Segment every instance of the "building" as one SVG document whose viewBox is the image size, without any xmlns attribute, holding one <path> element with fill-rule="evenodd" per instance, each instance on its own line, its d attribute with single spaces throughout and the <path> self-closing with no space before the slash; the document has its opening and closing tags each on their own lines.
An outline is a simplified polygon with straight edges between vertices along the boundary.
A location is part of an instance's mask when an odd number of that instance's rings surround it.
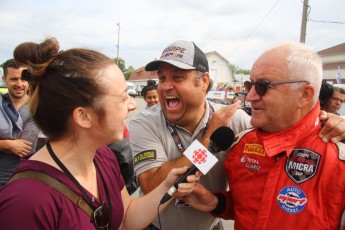
<svg viewBox="0 0 345 230">
<path fill-rule="evenodd" d="M 337 83 L 336 78 L 339 71 L 340 71 L 340 75 L 344 78 L 345 76 L 345 43 L 344 43 L 316 52 L 321 56 L 323 63 L 323 79 L 327 80 L 327 82 L 328 82 L 336 84 Z M 341 84 L 345 84 L 345 79 L 344 79 L 341 79 Z"/>
<path fill-rule="evenodd" d="M 145 67 L 143 66 L 132 72 L 128 80 L 126 81 L 131 82 L 134 84 L 135 91 L 136 90 L 139 95 L 143 88 L 144 87 L 147 85 L 147 81 L 150 80 L 155 80 L 158 84 L 158 78 L 157 71 L 145 71 Z"/>
<path fill-rule="evenodd" d="M 230 62 L 216 51 L 212 51 L 212 52 L 205 53 L 209 66 L 209 71 L 211 79 L 216 83 L 225 82 L 234 82 L 235 78 L 234 74 L 231 69 Z"/>
</svg>

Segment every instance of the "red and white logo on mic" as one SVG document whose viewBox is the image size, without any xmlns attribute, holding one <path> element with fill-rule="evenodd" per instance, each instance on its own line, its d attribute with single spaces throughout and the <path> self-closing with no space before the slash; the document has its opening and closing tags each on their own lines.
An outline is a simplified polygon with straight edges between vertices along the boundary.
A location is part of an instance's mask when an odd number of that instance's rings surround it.
<svg viewBox="0 0 345 230">
<path fill-rule="evenodd" d="M 199 171 L 201 171 L 204 175 L 217 163 L 218 159 L 210 152 L 197 140 L 195 140 L 184 152 L 183 154 L 197 167 Z"/>
</svg>

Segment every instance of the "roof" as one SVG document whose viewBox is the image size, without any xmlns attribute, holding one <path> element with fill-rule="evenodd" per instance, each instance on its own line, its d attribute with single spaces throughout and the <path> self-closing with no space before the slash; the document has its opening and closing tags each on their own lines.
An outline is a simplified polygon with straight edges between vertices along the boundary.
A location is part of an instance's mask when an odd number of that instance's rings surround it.
<svg viewBox="0 0 345 230">
<path fill-rule="evenodd" d="M 344 53 L 345 53 L 345 43 L 344 43 L 337 45 L 320 51 L 318 52 L 317 52 L 320 56 L 333 54 Z"/>
<path fill-rule="evenodd" d="M 152 79 L 156 79 L 158 78 L 157 71 L 145 71 L 145 67 L 143 66 L 139 68 L 132 72 L 128 80 L 129 81 L 147 80 Z"/>
<path fill-rule="evenodd" d="M 216 55 L 220 57 L 222 59 L 227 63 L 230 65 L 230 62 L 216 51 L 213 51 L 205 53 L 206 57 L 208 57 L 212 55 Z"/>
</svg>

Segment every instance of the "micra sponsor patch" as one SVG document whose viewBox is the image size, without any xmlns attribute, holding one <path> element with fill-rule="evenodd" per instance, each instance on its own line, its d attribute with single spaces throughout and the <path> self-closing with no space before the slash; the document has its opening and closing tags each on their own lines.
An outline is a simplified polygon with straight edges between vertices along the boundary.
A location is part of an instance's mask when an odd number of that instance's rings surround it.
<svg viewBox="0 0 345 230">
<path fill-rule="evenodd" d="M 293 150 L 289 157 L 287 158 L 286 163 L 285 170 L 287 174 L 295 183 L 299 184 L 304 182 L 312 178 L 317 172 L 319 164 L 321 157 L 320 155 L 310 150 L 301 148 L 298 148 Z"/>
<path fill-rule="evenodd" d="M 243 153 L 252 154 L 261 156 L 265 156 L 266 154 L 264 149 L 262 145 L 258 144 L 245 144 L 244 150 Z"/>
<path fill-rule="evenodd" d="M 133 160 L 135 166 L 138 163 L 142 162 L 146 160 L 155 160 L 157 158 L 156 151 L 157 150 L 148 150 L 141 152 L 136 155 Z"/>
<path fill-rule="evenodd" d="M 281 190 L 280 191 L 277 197 L 277 200 L 280 207 L 283 210 L 287 213 L 292 214 L 296 214 L 302 211 L 305 207 L 307 203 L 307 199 L 305 194 L 304 191 L 297 187 L 293 186 L 288 186 L 286 187 L 285 187 Z"/>
</svg>

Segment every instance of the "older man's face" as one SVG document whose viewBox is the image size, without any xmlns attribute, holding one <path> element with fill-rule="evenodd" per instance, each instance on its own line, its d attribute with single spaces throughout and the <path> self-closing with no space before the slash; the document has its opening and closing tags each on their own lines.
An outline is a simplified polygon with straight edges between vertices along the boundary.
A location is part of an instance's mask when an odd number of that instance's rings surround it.
<svg viewBox="0 0 345 230">
<path fill-rule="evenodd" d="M 292 126 L 298 122 L 300 118 L 297 113 L 298 107 L 298 101 L 301 94 L 298 93 L 298 87 L 291 87 L 291 84 L 281 84 L 269 86 L 265 95 L 261 96 L 255 91 L 254 85 L 248 93 L 247 99 L 251 104 L 252 111 L 251 122 L 253 126 L 262 130 L 262 131 L 270 133 L 282 131 Z M 272 50 L 261 55 L 254 64 L 251 73 L 251 81 L 255 82 L 259 80 L 263 80 L 269 82 L 274 82 L 289 81 L 285 72 L 287 68 L 286 63 L 286 59 L 287 51 L 281 49 L 279 50 Z M 295 83 L 301 85 L 307 83 Z"/>
</svg>

